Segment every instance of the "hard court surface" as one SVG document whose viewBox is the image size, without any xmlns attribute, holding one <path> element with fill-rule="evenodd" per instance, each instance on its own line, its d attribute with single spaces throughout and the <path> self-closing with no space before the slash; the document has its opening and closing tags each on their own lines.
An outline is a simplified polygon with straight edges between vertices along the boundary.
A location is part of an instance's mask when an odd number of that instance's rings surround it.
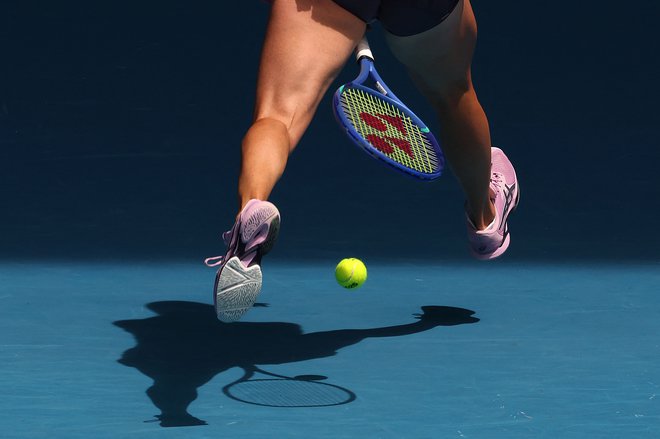
<svg viewBox="0 0 660 439">
<path fill-rule="evenodd" d="M 324 102 L 272 197 L 282 213 L 282 232 L 277 246 L 264 261 L 264 287 L 257 304 L 240 323 L 224 324 L 215 320 L 211 294 L 214 272 L 200 262 L 223 251 L 220 235 L 233 221 L 240 140 L 250 121 L 257 64 L 269 6 L 259 2 L 114 2 L 111 6 L 52 3 L 35 9 L 23 2 L 5 2 L 0 33 L 5 76 L 0 85 L 0 435 L 9 439 L 142 438 L 365 438 L 369 439 L 484 438 L 660 438 L 660 239 L 658 219 L 660 134 L 657 123 L 658 77 L 656 2 L 643 2 L 629 10 L 614 2 L 584 1 L 563 12 L 554 5 L 473 1 L 481 32 L 474 65 L 474 82 L 490 121 L 494 143 L 505 150 L 517 168 L 522 190 L 521 206 L 511 218 L 512 247 L 499 262 L 475 262 L 467 255 L 461 191 L 450 173 L 434 184 L 421 184 L 387 170 L 351 146 L 333 122 L 328 98 Z M 433 116 L 387 48 L 377 25 L 370 38 L 381 74 L 402 98 L 428 121 Z M 333 279 L 334 266 L 342 257 L 362 257 L 369 269 L 369 281 L 358 291 L 342 290 Z M 348 65 L 335 85 L 355 75 L 355 65 Z M 249 388 L 238 380 L 257 367 Z"/>
</svg>

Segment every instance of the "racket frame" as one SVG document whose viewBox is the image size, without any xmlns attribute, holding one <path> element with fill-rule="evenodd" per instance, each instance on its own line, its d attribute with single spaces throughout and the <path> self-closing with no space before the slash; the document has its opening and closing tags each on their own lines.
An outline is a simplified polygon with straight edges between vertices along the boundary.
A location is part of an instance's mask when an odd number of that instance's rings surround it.
<svg viewBox="0 0 660 439">
<path fill-rule="evenodd" d="M 360 66 L 360 72 L 355 79 L 339 87 L 333 97 L 333 112 L 336 119 L 344 129 L 353 142 L 372 157 L 406 175 L 425 181 L 433 181 L 442 175 L 445 165 L 444 155 L 437 140 L 423 121 L 396 96 L 380 76 L 375 67 L 373 55 L 369 47 L 367 39 L 363 37 L 356 49 L 356 59 Z M 420 172 L 401 165 L 373 146 L 362 136 L 358 133 L 342 109 L 341 99 L 342 95 L 347 88 L 357 89 L 373 95 L 398 109 L 413 121 L 420 129 L 432 145 L 438 160 L 438 170 L 434 172 Z M 375 89 L 364 85 L 369 78 L 374 81 Z"/>
</svg>

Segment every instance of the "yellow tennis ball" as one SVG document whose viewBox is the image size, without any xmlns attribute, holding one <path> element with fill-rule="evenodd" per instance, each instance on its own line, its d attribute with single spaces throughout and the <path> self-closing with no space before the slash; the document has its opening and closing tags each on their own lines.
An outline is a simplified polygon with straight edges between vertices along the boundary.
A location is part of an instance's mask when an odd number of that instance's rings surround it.
<svg viewBox="0 0 660 439">
<path fill-rule="evenodd" d="M 356 289 L 363 285 L 367 278 L 367 269 L 364 263 L 360 260 L 356 258 L 347 258 L 340 261 L 335 270 L 335 276 L 338 283 L 343 287 L 349 289 Z"/>
</svg>

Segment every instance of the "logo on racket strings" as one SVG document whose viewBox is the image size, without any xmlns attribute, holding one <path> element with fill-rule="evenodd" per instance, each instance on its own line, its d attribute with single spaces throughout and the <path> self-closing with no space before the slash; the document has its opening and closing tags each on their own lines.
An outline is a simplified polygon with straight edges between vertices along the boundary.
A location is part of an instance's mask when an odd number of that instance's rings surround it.
<svg viewBox="0 0 660 439">
<path fill-rule="evenodd" d="M 408 134 L 402 118 L 398 116 L 392 116 L 384 114 L 378 114 L 374 115 L 366 112 L 361 112 L 359 116 L 362 121 L 372 128 L 384 134 L 383 135 L 373 134 L 368 134 L 364 136 L 376 149 L 388 155 L 394 153 L 396 148 L 402 151 L 412 159 L 415 159 L 411 144 L 408 140 Z"/>
</svg>

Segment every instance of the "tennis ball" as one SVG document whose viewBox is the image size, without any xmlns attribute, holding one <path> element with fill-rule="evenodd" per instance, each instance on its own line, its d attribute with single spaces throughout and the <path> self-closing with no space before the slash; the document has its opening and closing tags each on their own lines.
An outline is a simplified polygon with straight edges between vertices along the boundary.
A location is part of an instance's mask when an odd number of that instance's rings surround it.
<svg viewBox="0 0 660 439">
<path fill-rule="evenodd" d="M 356 289 L 363 285 L 367 278 L 367 269 L 363 262 L 356 258 L 347 258 L 340 261 L 335 270 L 335 277 L 338 283 L 343 287 L 349 289 Z"/>
</svg>

